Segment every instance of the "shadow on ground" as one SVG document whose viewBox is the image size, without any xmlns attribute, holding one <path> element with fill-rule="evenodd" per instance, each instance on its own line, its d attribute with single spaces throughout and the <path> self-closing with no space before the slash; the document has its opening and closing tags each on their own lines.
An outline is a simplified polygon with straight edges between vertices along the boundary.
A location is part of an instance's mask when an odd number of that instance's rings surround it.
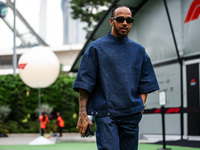
<svg viewBox="0 0 200 150">
<path fill-rule="evenodd" d="M 200 148 L 200 141 L 193 141 L 189 140 L 191 141 L 187 140 L 177 140 L 175 141 L 166 141 L 166 145 L 178 146 L 189 147 Z M 159 141 L 155 143 L 151 143 L 154 144 L 163 144 L 163 141 Z"/>
</svg>

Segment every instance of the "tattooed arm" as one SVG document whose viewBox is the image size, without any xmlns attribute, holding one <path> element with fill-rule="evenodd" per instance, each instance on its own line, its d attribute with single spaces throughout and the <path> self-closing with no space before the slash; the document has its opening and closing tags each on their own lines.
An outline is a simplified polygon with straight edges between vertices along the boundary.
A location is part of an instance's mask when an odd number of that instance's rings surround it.
<svg viewBox="0 0 200 150">
<path fill-rule="evenodd" d="M 91 122 L 87 115 L 87 104 L 89 96 L 89 94 L 86 90 L 82 89 L 80 89 L 79 92 L 79 117 L 77 125 L 80 135 L 81 133 L 83 137 L 84 135 L 85 137 L 85 132 L 87 128 L 88 124 L 89 125 L 91 126 Z"/>
</svg>

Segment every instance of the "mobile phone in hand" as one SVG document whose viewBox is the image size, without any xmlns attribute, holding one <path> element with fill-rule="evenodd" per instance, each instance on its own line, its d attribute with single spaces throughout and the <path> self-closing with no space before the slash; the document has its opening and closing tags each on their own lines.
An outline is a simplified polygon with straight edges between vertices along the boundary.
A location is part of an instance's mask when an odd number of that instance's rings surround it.
<svg viewBox="0 0 200 150">
<path fill-rule="evenodd" d="M 85 137 L 88 137 L 90 135 L 94 135 L 94 132 L 93 132 L 91 127 L 88 125 L 88 126 L 85 133 Z"/>
</svg>

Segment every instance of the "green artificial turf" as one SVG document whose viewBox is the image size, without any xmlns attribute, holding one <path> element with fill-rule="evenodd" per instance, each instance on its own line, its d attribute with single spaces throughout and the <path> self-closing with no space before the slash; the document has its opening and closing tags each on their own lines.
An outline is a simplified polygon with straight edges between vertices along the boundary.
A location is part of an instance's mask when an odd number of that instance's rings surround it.
<svg viewBox="0 0 200 150">
<path fill-rule="evenodd" d="M 49 145 L 0 145 L 0 150 L 97 150 L 96 145 L 96 143 L 55 143 L 57 144 Z M 139 146 L 138 150 L 158 150 L 158 148 L 162 148 L 162 145 L 154 144 L 139 144 Z M 167 144 L 167 148 L 171 148 L 171 150 L 200 150 L 200 148 L 192 148 L 186 147 L 172 146 L 168 146 Z"/>
<path fill-rule="evenodd" d="M 3 146 L 5 145 L 0 146 L 0 150 L 97 150 L 96 145 L 96 143 L 55 143 L 57 144 L 47 145 L 11 145 Z"/>
</svg>

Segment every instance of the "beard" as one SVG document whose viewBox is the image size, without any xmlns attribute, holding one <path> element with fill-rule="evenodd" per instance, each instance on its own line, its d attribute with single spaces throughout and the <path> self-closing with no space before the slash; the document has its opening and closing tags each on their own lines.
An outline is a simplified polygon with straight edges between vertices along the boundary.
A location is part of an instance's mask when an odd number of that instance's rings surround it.
<svg viewBox="0 0 200 150">
<path fill-rule="evenodd" d="M 117 35 L 117 37 L 125 39 L 123 38 L 126 38 L 130 30 L 130 29 L 126 31 L 128 32 L 125 33 L 121 32 L 120 34 L 120 28 L 118 29 L 115 24 L 114 22 L 113 26 L 114 24 L 113 28 L 114 26 L 114 30 Z"/>
</svg>

